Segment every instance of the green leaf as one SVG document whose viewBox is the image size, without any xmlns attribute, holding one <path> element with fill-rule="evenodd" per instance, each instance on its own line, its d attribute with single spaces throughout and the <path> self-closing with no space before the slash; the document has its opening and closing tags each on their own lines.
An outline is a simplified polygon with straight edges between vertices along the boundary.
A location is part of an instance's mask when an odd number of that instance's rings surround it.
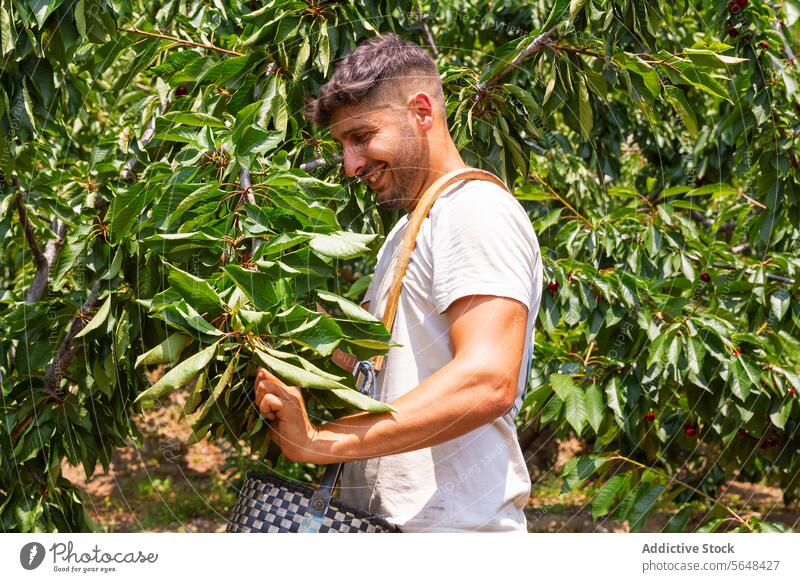
<svg viewBox="0 0 800 582">
<path fill-rule="evenodd" d="M 347 389 L 332 389 L 328 391 L 352 407 L 360 410 L 373 413 L 392 412 L 396 412 L 396 410 L 388 404 L 371 398 L 353 389 L 345 388 Z"/>
<path fill-rule="evenodd" d="M 297 355 L 278 351 L 270 348 L 261 350 L 276 358 L 296 363 L 305 370 L 322 377 L 335 381 L 339 381 L 344 379 L 344 377 L 335 375 L 319 368 L 307 360 Z"/>
<path fill-rule="evenodd" d="M 331 258 L 343 259 L 352 258 L 370 251 L 367 245 L 378 235 L 372 234 L 362 234 L 340 231 L 329 234 L 322 234 L 298 232 L 300 234 L 305 234 L 311 236 L 309 245 L 315 252 L 323 256 Z"/>
<path fill-rule="evenodd" d="M 570 0 L 569 15 L 569 22 L 571 23 L 585 4 L 587 0 Z"/>
<path fill-rule="evenodd" d="M 299 326 L 281 334 L 281 337 L 286 337 L 302 345 L 313 349 L 323 356 L 329 357 L 344 336 L 342 331 L 333 319 L 327 316 L 321 314 L 307 321 Z"/>
<path fill-rule="evenodd" d="M 223 267 L 223 271 L 233 280 L 236 285 L 245 295 L 252 304 L 260 311 L 268 311 L 276 306 L 280 301 L 272 279 L 269 275 L 255 271 L 246 270 L 236 264 Z"/>
<path fill-rule="evenodd" d="M 730 366 L 729 377 L 729 381 L 732 393 L 743 402 L 747 399 L 750 394 L 750 380 L 747 373 L 743 368 L 741 364 L 737 358 L 733 358 Z"/>
<path fill-rule="evenodd" d="M 183 349 L 193 342 L 193 338 L 187 335 L 179 333 L 176 333 L 171 335 L 161 343 L 147 352 L 139 356 L 136 361 L 134 367 L 137 368 L 142 365 L 150 365 L 164 363 L 173 364 L 179 359 Z"/>
<path fill-rule="evenodd" d="M 358 321 L 374 323 L 380 321 L 369 312 L 358 305 L 338 295 L 322 290 L 317 290 L 317 294 L 322 301 L 336 304 L 346 317 L 354 321 Z"/>
<path fill-rule="evenodd" d="M 608 461 L 598 456 L 576 456 L 569 459 L 565 465 L 561 476 L 565 481 L 564 491 L 575 490 L 584 481 L 592 475 Z"/>
<path fill-rule="evenodd" d="M 16 32 L 14 24 L 12 20 L 10 7 L 7 6 L 7 0 L 0 0 L 0 56 L 4 56 L 14 50 L 16 39 Z"/>
<path fill-rule="evenodd" d="M 578 390 L 573 381 L 571 376 L 560 374 L 551 374 L 549 378 L 550 383 L 553 390 L 562 401 L 565 401 L 568 394 Z"/>
<path fill-rule="evenodd" d="M 238 353 L 231 358 L 229 363 L 225 370 L 218 380 L 211 394 L 195 417 L 192 419 L 193 423 L 197 423 L 207 416 L 208 413 L 226 388 L 230 386 L 232 380 L 239 361 Z"/>
<path fill-rule="evenodd" d="M 748 59 L 719 54 L 708 49 L 692 48 L 684 48 L 682 52 L 687 57 L 697 66 L 706 67 L 718 67 L 726 65 L 733 65 L 748 61 Z"/>
<path fill-rule="evenodd" d="M 682 90 L 674 85 L 665 85 L 665 98 L 670 104 L 679 116 L 685 127 L 692 137 L 696 137 L 697 133 L 697 123 L 695 115 Z"/>
<path fill-rule="evenodd" d="M 625 418 L 623 412 L 619 394 L 619 381 L 617 376 L 612 376 L 605 388 L 606 397 L 608 401 L 608 405 L 614 413 L 618 425 L 622 426 Z"/>
<path fill-rule="evenodd" d="M 582 434 L 587 418 L 586 409 L 583 394 L 577 387 L 573 391 L 569 392 L 565 400 L 565 418 L 573 428 L 578 436 Z"/>
<path fill-rule="evenodd" d="M 331 209 L 317 201 L 309 201 L 299 194 L 295 192 L 290 194 L 284 192 L 278 191 L 274 193 L 274 200 L 275 204 L 287 210 L 296 216 L 303 216 L 308 218 L 315 225 L 323 225 L 335 229 L 340 229 L 335 213 Z M 299 234 L 312 234 L 310 233 L 303 233 L 298 231 Z"/>
<path fill-rule="evenodd" d="M 701 371 L 706 352 L 705 348 L 700 340 L 694 337 L 690 337 L 686 342 L 686 352 L 688 360 L 688 364 L 691 371 L 698 375 Z"/>
<path fill-rule="evenodd" d="M 665 488 L 662 484 L 647 483 L 639 486 L 636 492 L 636 500 L 631 512 L 627 515 L 630 525 L 631 532 L 639 531 L 644 526 L 647 516 L 655 509 L 658 498 Z"/>
<path fill-rule="evenodd" d="M 128 239 L 135 223 L 141 219 L 142 210 L 151 202 L 158 192 L 156 188 L 145 189 L 141 184 L 136 184 L 127 189 L 123 188 L 117 190 L 111 204 L 109 227 L 110 240 L 115 243 Z"/>
<path fill-rule="evenodd" d="M 699 71 L 693 67 L 688 67 L 683 70 L 680 76 L 683 80 L 695 87 L 715 97 L 727 100 L 732 101 L 726 89 L 715 79 L 705 72 Z"/>
<path fill-rule="evenodd" d="M 584 406 L 587 420 L 595 433 L 599 433 L 600 427 L 604 417 L 604 404 L 601 392 L 596 383 L 591 383 L 584 395 Z"/>
<path fill-rule="evenodd" d="M 786 424 L 791 415 L 792 408 L 794 403 L 794 398 L 790 396 L 786 396 L 783 402 L 778 404 L 771 409 L 774 410 L 770 413 L 769 417 L 773 425 L 782 430 L 786 428 Z"/>
<path fill-rule="evenodd" d="M 83 329 L 74 336 L 74 339 L 78 339 L 84 337 L 93 331 L 97 330 L 107 319 L 110 313 L 111 301 L 111 295 L 110 292 L 105 301 L 91 320 Z"/>
<path fill-rule="evenodd" d="M 624 475 L 615 475 L 608 480 L 596 493 L 592 501 L 592 516 L 594 520 L 607 514 L 610 510 L 625 481 Z"/>
<path fill-rule="evenodd" d="M 28 5 L 35 17 L 39 28 L 42 29 L 43 26 L 46 19 L 62 4 L 63 0 L 28 0 Z"/>
<path fill-rule="evenodd" d="M 552 8 L 541 30 L 547 30 L 555 25 L 567 14 L 567 10 L 570 4 L 571 0 L 555 0 Z"/>
<path fill-rule="evenodd" d="M 203 127 L 208 126 L 214 128 L 222 128 L 226 126 L 223 122 L 211 115 L 199 112 L 192 112 L 177 111 L 166 113 L 162 118 L 171 123 L 187 125 L 197 127 Z"/>
<path fill-rule="evenodd" d="M 188 304 L 182 299 L 175 303 L 164 305 L 160 305 L 150 310 L 152 316 L 162 320 L 177 328 L 189 333 L 198 332 L 213 337 L 222 335 L 222 332 L 217 328 L 209 324 L 192 306 Z"/>
<path fill-rule="evenodd" d="M 780 288 L 773 293 L 770 297 L 770 302 L 772 313 L 777 321 L 781 321 L 787 312 L 791 301 L 789 292 L 784 288 Z"/>
<path fill-rule="evenodd" d="M 593 115 L 586 82 L 581 75 L 578 83 L 579 119 L 582 138 L 587 140 L 590 138 L 593 125 Z"/>
<path fill-rule="evenodd" d="M 205 280 L 190 274 L 174 266 L 162 259 L 165 265 L 168 269 L 168 279 L 173 287 L 186 301 L 197 309 L 201 313 L 207 313 L 212 316 L 220 313 L 224 308 L 222 301 L 212 286 Z"/>
<path fill-rule="evenodd" d="M 176 389 L 185 385 L 197 375 L 202 370 L 206 368 L 216 355 L 219 345 L 218 341 L 182 362 L 168 372 L 155 384 L 143 392 L 136 398 L 134 402 L 145 401 L 151 401 L 159 399 Z"/>
<path fill-rule="evenodd" d="M 184 213 L 200 202 L 212 200 L 222 200 L 223 194 L 221 190 L 213 184 L 207 184 L 199 188 L 184 198 L 171 213 L 167 216 L 162 228 L 166 230 L 178 222 Z"/>
<path fill-rule="evenodd" d="M 288 384 L 305 388 L 326 389 L 330 390 L 337 389 L 350 390 L 347 386 L 329 378 L 320 375 L 313 372 L 293 365 L 281 359 L 276 358 L 261 350 L 256 349 L 254 353 L 257 360 L 264 366 Z"/>
</svg>

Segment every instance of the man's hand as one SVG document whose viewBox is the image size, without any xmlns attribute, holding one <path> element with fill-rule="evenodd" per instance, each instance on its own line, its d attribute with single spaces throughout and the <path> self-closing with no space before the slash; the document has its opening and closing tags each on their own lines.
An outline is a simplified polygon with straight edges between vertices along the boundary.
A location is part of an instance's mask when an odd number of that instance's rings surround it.
<svg viewBox="0 0 800 582">
<path fill-rule="evenodd" d="M 269 433 L 271 438 L 280 448 L 286 458 L 297 463 L 307 461 L 311 454 L 311 447 L 318 430 L 316 426 L 310 422 L 300 389 L 294 386 L 288 386 L 264 368 L 259 368 L 254 385 L 255 393 L 255 403 L 261 413 L 270 423 Z"/>
</svg>

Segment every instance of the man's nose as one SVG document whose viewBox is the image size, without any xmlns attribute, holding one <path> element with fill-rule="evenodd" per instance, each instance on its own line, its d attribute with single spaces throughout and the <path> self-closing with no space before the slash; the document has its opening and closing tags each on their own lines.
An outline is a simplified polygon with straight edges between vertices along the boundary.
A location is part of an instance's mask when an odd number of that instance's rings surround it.
<svg viewBox="0 0 800 582">
<path fill-rule="evenodd" d="M 363 155 L 363 148 L 349 146 L 344 148 L 343 155 L 343 161 L 345 172 L 348 177 L 355 177 L 360 175 L 363 171 L 367 161 L 367 157 Z"/>
</svg>

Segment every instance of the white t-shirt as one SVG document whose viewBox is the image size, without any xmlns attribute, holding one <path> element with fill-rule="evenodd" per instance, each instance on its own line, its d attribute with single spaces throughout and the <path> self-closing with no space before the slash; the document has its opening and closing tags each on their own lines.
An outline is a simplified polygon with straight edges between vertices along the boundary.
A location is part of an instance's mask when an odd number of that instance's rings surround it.
<svg viewBox="0 0 800 582">
<path fill-rule="evenodd" d="M 493 295 L 513 298 L 528 306 L 527 332 L 523 362 L 520 368 L 516 402 L 510 412 L 462 436 L 429 448 L 344 464 L 340 495 L 343 500 L 382 516 L 409 532 L 496 531 L 527 531 L 523 510 L 530 495 L 531 483 L 519 444 L 513 419 L 521 405 L 530 370 L 534 324 L 542 293 L 542 266 L 538 242 L 529 218 L 518 201 L 499 186 L 482 180 L 459 181 L 440 195 L 420 230 L 405 277 L 392 336 L 402 347 L 391 348 L 378 377 L 375 397 L 387 403 L 399 398 L 453 359 L 447 315 L 443 313 L 454 300 L 471 295 Z M 391 283 L 393 264 L 410 217 L 405 214 L 393 228 L 379 252 L 374 278 L 364 298 L 372 314 L 381 319 Z"/>
</svg>

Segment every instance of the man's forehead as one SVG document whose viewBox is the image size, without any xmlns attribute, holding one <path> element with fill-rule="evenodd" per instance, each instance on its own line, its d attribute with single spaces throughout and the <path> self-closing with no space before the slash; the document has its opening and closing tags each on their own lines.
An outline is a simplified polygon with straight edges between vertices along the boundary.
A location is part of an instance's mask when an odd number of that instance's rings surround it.
<svg viewBox="0 0 800 582">
<path fill-rule="evenodd" d="M 393 108 L 389 103 L 381 103 L 362 106 L 346 106 L 338 108 L 331 117 L 331 121 L 329 129 L 332 135 L 336 138 L 343 137 L 350 133 L 359 129 L 376 125 L 384 121 L 387 113 Z"/>
</svg>

